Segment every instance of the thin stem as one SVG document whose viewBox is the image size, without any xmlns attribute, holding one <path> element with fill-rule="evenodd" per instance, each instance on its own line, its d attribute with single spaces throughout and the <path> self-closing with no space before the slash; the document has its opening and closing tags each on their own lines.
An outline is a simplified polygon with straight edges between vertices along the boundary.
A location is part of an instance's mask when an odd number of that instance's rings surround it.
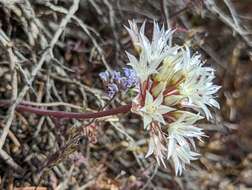
<svg viewBox="0 0 252 190">
<path fill-rule="evenodd" d="M 21 102 L 18 106 L 17 104 L 16 110 L 20 112 L 26 112 L 33 113 L 39 115 L 48 116 L 52 116 L 57 118 L 72 119 L 85 119 L 98 118 L 121 113 L 125 113 L 131 110 L 132 104 L 123 105 L 113 109 L 97 112 L 78 113 L 74 112 L 56 111 L 39 108 L 34 107 L 27 105 L 27 103 L 22 104 Z M 11 101 L 1 100 L 0 101 L 0 106 L 6 106 L 4 107 L 11 105 Z"/>
</svg>

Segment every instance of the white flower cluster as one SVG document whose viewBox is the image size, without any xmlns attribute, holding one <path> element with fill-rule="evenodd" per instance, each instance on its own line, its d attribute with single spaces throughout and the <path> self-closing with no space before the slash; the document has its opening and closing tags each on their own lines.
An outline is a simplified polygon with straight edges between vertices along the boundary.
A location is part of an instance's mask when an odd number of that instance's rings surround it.
<svg viewBox="0 0 252 190">
<path fill-rule="evenodd" d="M 199 154 L 196 151 L 194 139 L 200 140 L 204 135 L 203 130 L 193 125 L 199 120 L 205 117 L 208 119 L 213 118 L 209 109 L 211 107 L 219 108 L 219 104 L 215 99 L 215 93 L 219 90 L 220 86 L 214 85 L 212 81 L 215 77 L 213 68 L 208 67 L 204 67 L 200 54 L 191 54 L 190 50 L 188 46 L 169 45 L 169 41 L 175 31 L 165 30 L 164 26 L 160 28 L 158 24 L 154 21 L 153 28 L 153 35 L 151 41 L 145 36 L 145 21 L 139 30 L 135 21 L 129 21 L 130 28 L 125 27 L 128 31 L 138 54 L 137 56 L 127 53 L 129 61 L 128 65 L 134 69 L 140 82 L 138 89 L 138 94 L 133 101 L 132 111 L 142 116 L 144 125 L 144 129 L 148 130 L 150 136 L 148 152 L 146 156 L 154 155 L 158 163 L 162 162 L 165 167 L 165 159 L 171 159 L 174 165 L 176 174 L 181 175 L 185 165 L 198 158 Z"/>
</svg>

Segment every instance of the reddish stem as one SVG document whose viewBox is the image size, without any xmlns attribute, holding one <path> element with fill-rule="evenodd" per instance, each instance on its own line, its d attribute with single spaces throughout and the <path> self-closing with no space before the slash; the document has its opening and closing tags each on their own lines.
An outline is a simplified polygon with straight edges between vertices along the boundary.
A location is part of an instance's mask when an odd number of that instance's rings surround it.
<svg viewBox="0 0 252 190">
<path fill-rule="evenodd" d="M 22 104 L 22 103 L 16 106 L 16 110 L 22 112 L 26 112 L 33 113 L 38 115 L 51 116 L 58 118 L 71 119 L 88 119 L 93 118 L 93 119 L 121 113 L 125 113 L 131 110 L 132 104 L 131 104 L 120 106 L 116 108 L 108 110 L 97 112 L 78 113 L 74 112 L 56 111 L 39 108 L 28 106 L 26 103 Z M 0 101 L 0 106 L 6 106 L 11 104 L 11 102 L 5 101 Z"/>
</svg>

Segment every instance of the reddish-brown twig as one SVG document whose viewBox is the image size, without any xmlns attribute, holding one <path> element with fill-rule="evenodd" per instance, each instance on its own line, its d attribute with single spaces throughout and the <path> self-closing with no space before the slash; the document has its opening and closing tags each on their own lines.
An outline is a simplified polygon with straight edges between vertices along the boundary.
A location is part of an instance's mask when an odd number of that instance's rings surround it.
<svg viewBox="0 0 252 190">
<path fill-rule="evenodd" d="M 121 113 L 125 113 L 131 110 L 132 104 L 129 104 L 121 106 L 108 110 L 96 112 L 79 113 L 75 112 L 56 111 L 52 110 L 48 110 L 43 108 L 39 108 L 31 106 L 26 103 L 22 103 L 22 101 L 20 104 L 16 106 L 16 110 L 20 112 L 26 112 L 33 113 L 38 115 L 51 116 L 58 118 L 71 119 L 89 119 L 93 118 L 93 119 Z M 0 102 L 0 106 L 6 106 L 4 107 L 11 105 L 11 101 L 1 100 Z"/>
</svg>

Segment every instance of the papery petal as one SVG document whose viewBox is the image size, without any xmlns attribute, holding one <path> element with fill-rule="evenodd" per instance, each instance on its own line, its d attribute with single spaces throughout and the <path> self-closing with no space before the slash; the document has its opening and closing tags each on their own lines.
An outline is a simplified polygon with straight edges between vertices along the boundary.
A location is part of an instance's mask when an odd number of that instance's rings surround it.
<svg viewBox="0 0 252 190">
<path fill-rule="evenodd" d="M 158 113 L 156 113 L 154 119 L 155 117 L 155 121 L 157 121 L 163 124 L 165 124 L 166 123 L 162 115 Z"/>
<path fill-rule="evenodd" d="M 146 92 L 145 105 L 149 105 L 153 103 L 153 97 L 150 93 L 149 91 Z"/>
<path fill-rule="evenodd" d="M 151 117 L 147 115 L 146 115 L 143 117 L 144 129 L 147 129 L 149 125 L 152 121 L 152 117 Z"/>
<path fill-rule="evenodd" d="M 161 104 L 158 108 L 158 113 L 163 114 L 170 112 L 175 110 L 176 109 L 168 106 L 162 105 Z"/>
<path fill-rule="evenodd" d="M 168 159 L 171 157 L 175 149 L 176 142 L 174 138 L 170 136 L 168 139 L 169 139 L 168 147 L 168 151 L 167 158 Z"/>
</svg>

